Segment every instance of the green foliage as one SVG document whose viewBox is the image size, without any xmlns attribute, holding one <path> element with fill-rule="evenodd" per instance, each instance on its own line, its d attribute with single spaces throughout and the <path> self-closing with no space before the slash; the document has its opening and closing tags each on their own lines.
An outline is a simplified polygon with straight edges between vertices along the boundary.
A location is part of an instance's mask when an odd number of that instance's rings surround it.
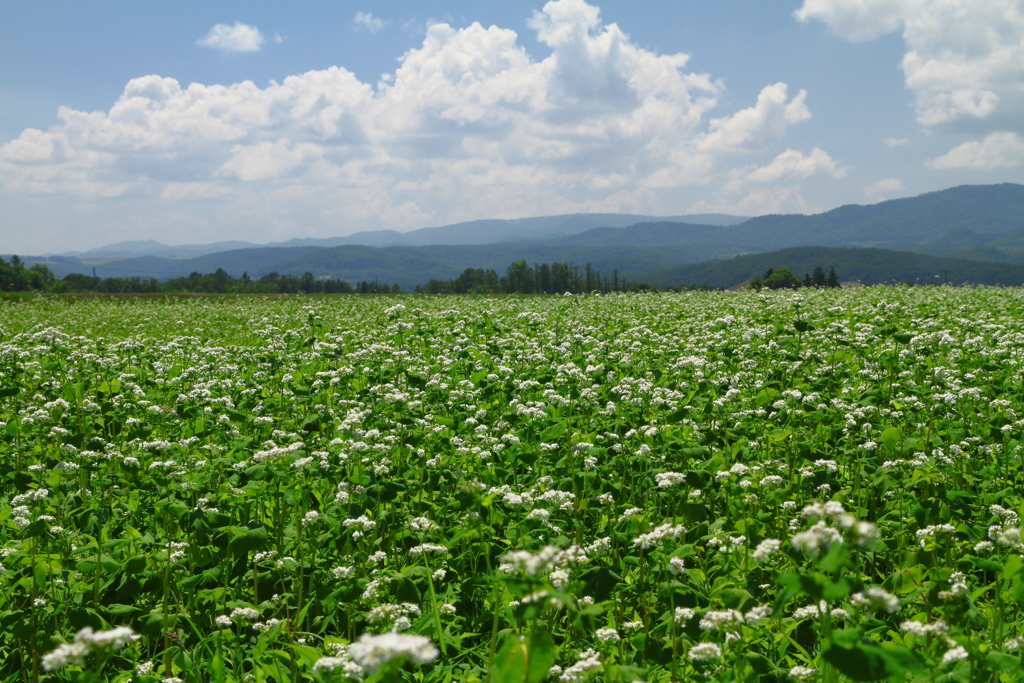
<svg viewBox="0 0 1024 683">
<path fill-rule="evenodd" d="M 1016 359 L 1024 353 L 1023 292 L 1009 288 L 837 288 L 521 297 L 378 297 L 119 300 L 35 298 L 2 308 L 0 343 L 0 681 L 128 683 L 388 681 L 530 683 L 592 681 L 1013 681 L 1019 677 L 1024 630 L 1022 381 Z"/>
</svg>

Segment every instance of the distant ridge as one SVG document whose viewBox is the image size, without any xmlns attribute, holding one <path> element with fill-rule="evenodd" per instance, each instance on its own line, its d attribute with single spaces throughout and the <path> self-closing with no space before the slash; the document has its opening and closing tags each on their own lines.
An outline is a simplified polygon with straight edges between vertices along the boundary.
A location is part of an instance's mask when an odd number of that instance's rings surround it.
<svg viewBox="0 0 1024 683">
<path fill-rule="evenodd" d="M 731 225 L 694 224 L 673 219 L 603 214 L 582 214 L 501 221 L 481 221 L 403 233 L 384 231 L 328 240 L 297 238 L 274 246 L 248 247 L 189 257 L 137 253 L 160 245 L 145 241 L 110 245 L 134 256 L 105 256 L 94 251 L 83 257 L 23 258 L 27 263 L 42 262 L 60 276 L 73 271 L 103 277 L 153 277 L 161 279 L 213 272 L 220 268 L 237 277 L 244 273 L 255 278 L 273 272 L 354 280 L 369 279 L 411 287 L 431 279 L 445 280 L 458 276 L 466 267 L 503 270 L 516 259 L 534 263 L 567 262 L 580 266 L 589 263 L 604 274 L 618 270 L 622 277 L 668 283 L 683 267 L 705 261 L 800 247 L 851 247 L 881 250 L 861 253 L 891 265 L 892 250 L 987 263 L 985 279 L 978 279 L 961 265 L 947 263 L 944 270 L 963 272 L 963 281 L 1012 283 L 1016 270 L 993 271 L 995 261 L 1018 265 L 1024 264 L 1024 185 L 1006 184 L 982 186 L 964 186 L 868 206 L 852 205 L 815 215 L 771 215 L 744 220 L 733 216 Z M 361 239 L 371 234 L 383 241 L 397 238 L 419 241 L 474 239 L 484 243 L 371 246 L 355 244 L 325 245 L 338 240 Z M 877 281 L 935 276 L 922 271 L 937 267 L 933 261 L 917 260 L 921 271 L 887 275 L 864 270 L 864 277 Z M 731 286 L 757 272 L 720 281 L 722 286 Z M 546 239 L 527 239 L 531 231 L 539 231 Z M 642 218 L 626 226 L 617 223 Z M 851 277 L 848 267 L 840 276 Z M 587 227 L 602 222 L 615 224 Z"/>
<path fill-rule="evenodd" d="M 651 216 L 627 214 L 567 214 L 563 215 L 513 219 L 487 219 L 419 229 L 403 233 L 395 230 L 364 231 L 341 237 L 319 238 L 295 238 L 285 241 L 259 244 L 243 241 L 228 241 L 209 244 L 192 244 L 171 246 L 151 240 L 127 241 L 95 248 L 84 252 L 64 252 L 53 255 L 77 257 L 86 259 L 113 258 L 130 258 L 142 256 L 159 256 L 165 258 L 193 258 L 210 254 L 251 248 L 306 247 L 328 248 L 345 245 L 359 245 L 372 247 L 489 244 L 508 242 L 539 241 L 558 236 L 573 234 L 601 227 L 622 228 L 639 222 L 658 220 L 684 221 L 696 224 L 727 226 L 740 224 L 750 217 L 721 214 L 701 214 L 660 218 Z"/>
<path fill-rule="evenodd" d="M 647 277 L 647 283 L 663 286 L 695 285 L 708 284 L 718 287 L 728 287 L 764 274 L 769 269 L 789 268 L 798 278 L 819 266 L 826 271 L 833 267 L 842 281 L 858 281 L 864 284 L 878 284 L 912 282 L 916 284 L 973 284 L 1019 286 L 1024 284 L 1024 266 L 1019 265 L 937 257 L 910 252 L 871 248 L 796 247 L 765 253 L 741 255 L 727 260 L 715 260 L 654 271 Z"/>
</svg>

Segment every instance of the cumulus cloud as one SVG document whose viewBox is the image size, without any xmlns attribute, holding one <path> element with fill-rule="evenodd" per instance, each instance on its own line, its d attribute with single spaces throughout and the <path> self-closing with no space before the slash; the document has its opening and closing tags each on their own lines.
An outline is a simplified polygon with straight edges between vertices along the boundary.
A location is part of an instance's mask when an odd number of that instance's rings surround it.
<svg viewBox="0 0 1024 683">
<path fill-rule="evenodd" d="M 946 154 L 928 161 L 925 165 L 934 169 L 965 169 L 990 170 L 1016 167 L 1024 162 L 1024 137 L 1012 132 L 997 132 L 989 135 L 981 141 L 972 141 L 959 145 Z"/>
<path fill-rule="evenodd" d="M 792 127 L 811 117 L 805 90 L 791 95 L 785 82 L 765 86 L 752 106 L 711 119 L 725 88 L 709 74 L 686 72 L 687 54 L 657 54 L 637 46 L 615 23 L 603 24 L 598 9 L 581 0 L 555 0 L 533 15 L 528 24 L 551 53 L 537 61 L 527 54 L 514 31 L 475 23 L 460 30 L 442 22 L 428 26 L 421 45 L 404 53 L 395 72 L 369 85 L 341 66 L 310 71 L 261 88 L 249 81 L 230 85 L 182 84 L 155 74 L 132 79 L 109 111 L 58 110 L 60 123 L 46 131 L 30 129 L 0 148 L 0 184 L 9 191 L 40 194 L 61 193 L 84 197 L 131 196 L 181 200 L 219 198 L 253 206 L 313 207 L 323 215 L 355 220 L 377 216 L 398 228 L 480 217 L 579 211 L 659 212 L 659 192 L 724 178 L 736 159 L 772 152 Z M 744 167 L 740 184 L 758 183 L 764 206 L 788 201 L 773 183 L 797 182 L 816 173 L 840 178 L 842 170 L 823 150 L 806 154 L 788 149 L 763 168 Z"/>
<path fill-rule="evenodd" d="M 234 25 L 222 24 L 215 24 L 206 35 L 197 41 L 198 45 L 212 48 L 225 52 L 252 52 L 259 51 L 266 39 L 258 28 L 236 21 Z"/>
<path fill-rule="evenodd" d="M 363 12 L 359 11 L 355 15 L 352 22 L 354 30 L 359 31 L 367 31 L 372 34 L 376 33 L 391 23 L 390 22 L 373 16 L 372 12 Z"/>
<path fill-rule="evenodd" d="M 906 188 L 900 180 L 895 178 L 888 178 L 877 181 L 863 188 L 864 195 L 869 203 L 876 203 L 882 201 L 892 194 L 903 192 Z"/>
<path fill-rule="evenodd" d="M 846 171 L 822 149 L 814 148 L 808 155 L 796 150 L 788 149 L 775 157 L 772 162 L 762 167 L 750 166 L 730 171 L 730 180 L 726 187 L 726 191 L 734 191 L 750 183 L 761 184 L 783 181 L 791 182 L 804 180 L 815 175 L 827 175 L 837 179 L 846 176 Z"/>
<path fill-rule="evenodd" d="M 955 0 L 805 0 L 794 16 L 801 21 L 820 20 L 838 35 L 853 41 L 870 39 L 902 28 L 906 51 L 902 63 L 906 85 L 916 95 L 918 121 L 926 125 L 947 123 L 962 119 L 985 119 L 1002 107 L 1016 118 L 1021 109 L 1024 71 L 1024 4 L 1019 0 L 973 0 L 969 3 Z"/>
</svg>

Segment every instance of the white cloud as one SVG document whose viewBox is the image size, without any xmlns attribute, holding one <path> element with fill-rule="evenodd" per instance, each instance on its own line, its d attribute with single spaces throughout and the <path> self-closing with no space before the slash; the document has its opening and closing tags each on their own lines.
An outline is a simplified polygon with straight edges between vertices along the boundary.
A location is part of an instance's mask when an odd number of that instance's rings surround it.
<svg viewBox="0 0 1024 683">
<path fill-rule="evenodd" d="M 877 181 L 863 188 L 864 195 L 870 203 L 876 203 L 886 199 L 888 195 L 905 191 L 906 188 L 900 180 L 895 178 L 888 178 Z"/>
<path fill-rule="evenodd" d="M 804 90 L 791 97 L 784 82 L 766 86 L 751 107 L 709 120 L 725 87 L 707 74 L 686 72 L 687 54 L 660 55 L 639 47 L 614 24 L 601 24 L 598 9 L 580 0 L 558 0 L 547 4 L 528 23 L 551 53 L 539 61 L 527 54 L 514 31 L 475 23 L 459 30 L 441 22 L 428 26 L 421 45 L 404 53 L 396 70 L 372 86 L 341 66 L 303 73 L 261 88 L 249 81 L 228 85 L 182 84 L 153 74 L 131 80 L 109 111 L 84 112 L 61 107 L 59 124 L 46 131 L 30 129 L 0 148 L 0 187 L 23 194 L 67 194 L 84 197 L 130 196 L 180 200 L 214 198 L 237 213 L 258 216 L 297 210 L 354 220 L 385 219 L 398 228 L 473 218 L 578 211 L 657 212 L 665 190 L 723 180 L 736 159 L 772 151 L 794 126 L 810 117 Z M 760 184 L 760 206 L 798 206 L 795 191 L 766 185 L 796 182 L 815 173 L 839 177 L 842 171 L 826 153 L 816 148 L 807 155 L 788 149 L 763 168 L 745 167 L 741 182 Z"/>
<path fill-rule="evenodd" d="M 898 138 L 892 137 L 888 137 L 885 141 L 886 147 L 891 148 L 901 146 L 906 144 L 910 141 L 908 137 Z"/>
<path fill-rule="evenodd" d="M 730 171 L 730 182 L 725 186 L 725 191 L 734 191 L 750 183 L 760 184 L 781 182 L 796 182 L 807 179 L 815 175 L 826 175 L 836 178 L 845 177 L 846 171 L 824 151 L 815 147 L 808 156 L 797 150 L 788 149 L 778 155 L 768 165 L 760 167 L 750 166 Z"/>
<path fill-rule="evenodd" d="M 740 111 L 728 117 L 710 120 L 710 133 L 702 135 L 697 142 L 699 149 L 711 151 L 745 151 L 762 149 L 782 136 L 789 126 L 808 120 L 811 114 L 805 103 L 807 92 L 802 90 L 788 102 L 788 86 L 783 82 L 762 88 L 755 106 Z"/>
<path fill-rule="evenodd" d="M 197 41 L 198 45 L 212 48 L 227 52 L 252 52 L 259 51 L 266 39 L 258 28 L 237 21 L 233 26 L 226 24 L 217 24 L 212 27 L 207 35 Z"/>
<path fill-rule="evenodd" d="M 796 187 L 779 187 L 777 188 L 760 188 L 752 190 L 742 198 L 735 202 L 722 200 L 701 200 L 690 207 L 690 213 L 722 213 L 734 215 L 755 216 L 786 213 L 799 213 L 808 214 L 821 212 L 819 208 L 809 205 Z"/>
<path fill-rule="evenodd" d="M 803 5 L 792 15 L 798 20 L 804 23 L 814 18 L 823 21 L 838 35 L 855 42 L 870 40 L 898 29 L 912 3 L 901 0 L 804 0 Z"/>
<path fill-rule="evenodd" d="M 372 16 L 374 15 L 370 12 L 356 12 L 352 22 L 354 30 L 361 31 L 367 31 L 374 35 L 392 22 Z"/>
<path fill-rule="evenodd" d="M 981 141 L 973 141 L 961 144 L 942 156 L 930 160 L 925 164 L 932 169 L 963 169 L 990 170 L 1016 167 L 1024 162 L 1024 138 L 1013 132 L 996 132 L 987 136 Z"/>
<path fill-rule="evenodd" d="M 853 41 L 866 40 L 902 28 L 906 51 L 902 63 L 906 85 L 916 95 L 918 121 L 927 126 L 961 120 L 995 118 L 998 110 L 1024 127 L 1024 117 L 1019 116 L 1024 99 L 1024 2 L 1017 0 L 805 0 L 803 6 L 793 14 L 800 21 L 821 20 L 836 34 Z"/>
</svg>

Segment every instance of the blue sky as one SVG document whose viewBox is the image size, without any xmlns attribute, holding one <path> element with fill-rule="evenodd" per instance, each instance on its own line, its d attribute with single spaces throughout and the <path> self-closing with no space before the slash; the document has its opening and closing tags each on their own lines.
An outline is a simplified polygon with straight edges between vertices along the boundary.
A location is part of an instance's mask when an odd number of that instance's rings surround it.
<svg viewBox="0 0 1024 683">
<path fill-rule="evenodd" d="M 745 215 L 826 210 L 842 204 L 873 202 L 966 184 L 1024 181 L 1024 0 L 806 0 L 794 2 L 523 2 L 229 3 L 48 2 L 0 3 L 0 252 L 40 253 L 87 248 L 127 239 L 153 239 L 171 244 L 241 238 L 256 242 L 384 228 L 404 230 L 471 219 L 595 211 L 668 215 L 715 211 Z"/>
</svg>

